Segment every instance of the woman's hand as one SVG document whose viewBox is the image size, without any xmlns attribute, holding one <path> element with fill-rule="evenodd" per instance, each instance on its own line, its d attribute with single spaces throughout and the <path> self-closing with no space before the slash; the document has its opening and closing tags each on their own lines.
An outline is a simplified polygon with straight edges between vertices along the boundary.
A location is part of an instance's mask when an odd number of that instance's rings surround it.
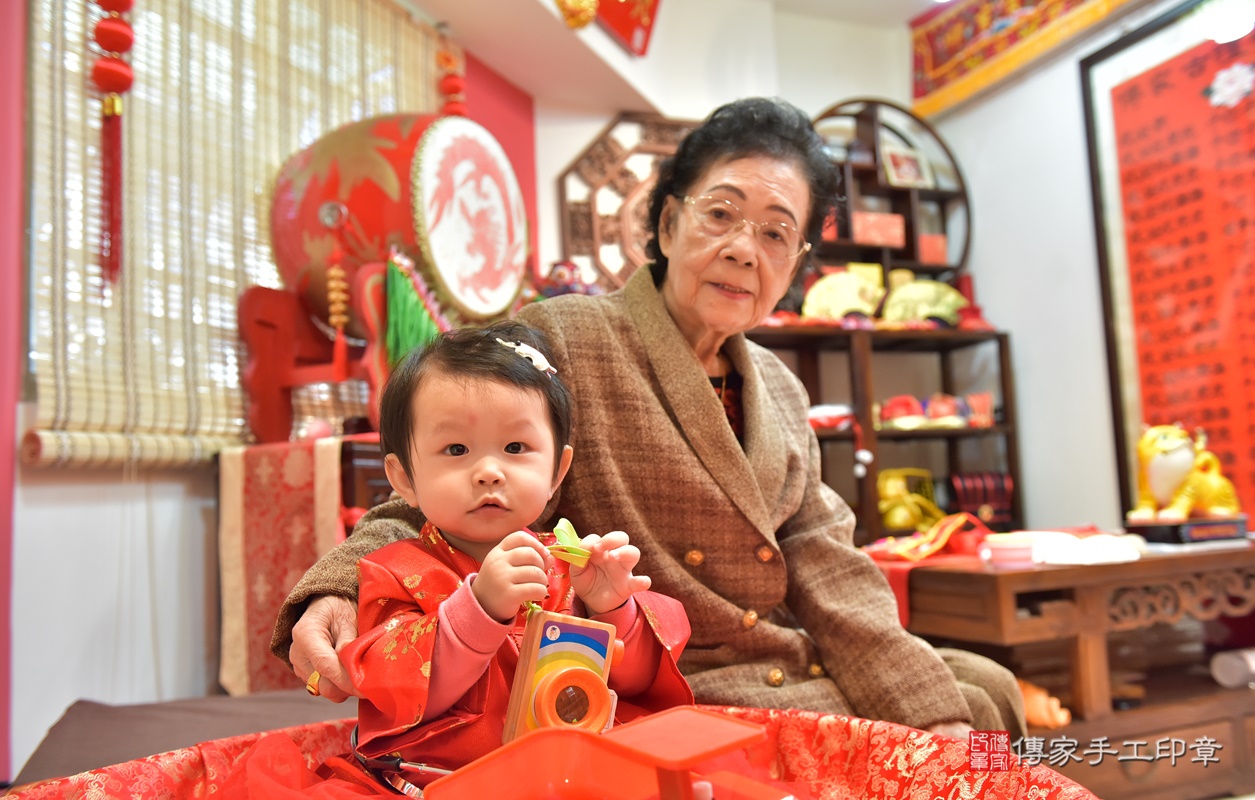
<svg viewBox="0 0 1255 800">
<path fill-rule="evenodd" d="M 581 545 L 591 553 L 587 566 L 583 568 L 572 566 L 570 573 L 572 588 L 581 599 L 590 615 L 605 613 L 621 606 L 633 593 L 650 589 L 651 579 L 647 576 L 633 575 L 632 571 L 641 558 L 639 549 L 629 544 L 627 533 L 620 531 L 612 531 L 603 537 L 593 534 L 582 538 Z"/>
<path fill-rule="evenodd" d="M 958 721 L 937 723 L 925 729 L 930 733 L 934 733 L 966 741 L 969 737 L 969 733 L 974 730 L 972 726 L 964 722 Z"/>
<path fill-rule="evenodd" d="M 311 600 L 292 630 L 292 644 L 289 650 L 289 659 L 296 676 L 306 682 L 315 669 L 321 676 L 317 686 L 320 695 L 336 703 L 342 702 L 349 696 L 355 694 L 353 685 L 337 656 L 339 648 L 357 638 L 356 604 L 345 597 L 334 595 L 322 595 Z"/>
<path fill-rule="evenodd" d="M 541 603 L 548 593 L 548 567 L 552 562 L 552 557 L 541 543 L 531 534 L 521 531 L 517 531 L 508 535 L 486 555 L 471 587 L 473 595 L 487 614 L 498 621 L 506 622 L 514 619 L 521 605 L 529 601 Z"/>
</svg>

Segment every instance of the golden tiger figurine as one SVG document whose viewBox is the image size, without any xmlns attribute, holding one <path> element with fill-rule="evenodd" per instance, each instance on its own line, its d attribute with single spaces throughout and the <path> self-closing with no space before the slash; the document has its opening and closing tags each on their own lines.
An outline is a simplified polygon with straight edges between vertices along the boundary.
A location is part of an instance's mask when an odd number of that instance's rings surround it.
<svg viewBox="0 0 1255 800">
<path fill-rule="evenodd" d="M 1183 522 L 1191 517 L 1232 517 L 1240 512 L 1234 486 L 1221 472 L 1218 458 L 1206 448 L 1206 435 L 1200 428 L 1194 441 L 1181 424 L 1146 426 L 1137 447 L 1139 465 L 1137 506 L 1127 514 L 1127 522 Z"/>
</svg>

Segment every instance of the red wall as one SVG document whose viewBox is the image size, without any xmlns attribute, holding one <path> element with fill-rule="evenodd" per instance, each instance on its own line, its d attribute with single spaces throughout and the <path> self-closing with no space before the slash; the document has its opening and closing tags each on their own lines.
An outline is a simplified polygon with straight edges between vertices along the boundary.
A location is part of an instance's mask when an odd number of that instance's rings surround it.
<svg viewBox="0 0 1255 800">
<path fill-rule="evenodd" d="M 523 194 L 529 226 L 529 261 L 534 275 L 537 269 L 536 254 L 537 229 L 536 200 L 535 128 L 533 98 L 467 52 L 466 57 L 466 99 L 469 118 L 485 127 L 502 146 L 514 169 Z"/>
<path fill-rule="evenodd" d="M 0 118 L 8 121 L 0 129 L 0 170 L 11 177 L 0 182 L 0 275 L 0 780 L 10 780 L 14 774 L 10 761 L 12 564 L 15 466 L 16 460 L 15 423 L 17 405 L 20 395 L 22 352 L 23 242 L 24 207 L 23 192 L 25 187 L 23 149 L 25 105 L 26 2 L 4 3 L 0 19 Z"/>
</svg>

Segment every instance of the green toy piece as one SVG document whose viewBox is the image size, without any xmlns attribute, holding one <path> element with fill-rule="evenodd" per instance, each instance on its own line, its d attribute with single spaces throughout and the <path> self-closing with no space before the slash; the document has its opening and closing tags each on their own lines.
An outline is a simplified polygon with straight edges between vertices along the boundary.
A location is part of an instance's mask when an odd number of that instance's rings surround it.
<svg viewBox="0 0 1255 800">
<path fill-rule="evenodd" d="M 580 538 L 573 526 L 566 518 L 561 518 L 555 526 L 553 532 L 559 543 L 547 547 L 554 557 L 581 568 L 586 566 L 591 555 L 590 551 L 580 545 Z"/>
</svg>

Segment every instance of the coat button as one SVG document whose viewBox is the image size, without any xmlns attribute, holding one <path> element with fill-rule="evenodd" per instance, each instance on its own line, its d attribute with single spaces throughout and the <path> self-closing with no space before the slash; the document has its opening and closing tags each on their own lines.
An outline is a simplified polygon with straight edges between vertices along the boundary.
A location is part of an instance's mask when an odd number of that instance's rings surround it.
<svg viewBox="0 0 1255 800">
<path fill-rule="evenodd" d="M 772 668 L 767 675 L 767 682 L 770 686 L 777 687 L 782 686 L 785 680 L 785 675 L 782 669 L 778 668 Z"/>
<path fill-rule="evenodd" d="M 699 550 L 695 549 L 687 552 L 684 557 L 685 562 L 689 565 L 695 567 L 700 566 L 704 561 L 704 553 Z"/>
<path fill-rule="evenodd" d="M 825 675 L 824 667 L 818 663 L 813 663 L 808 666 L 808 673 L 813 678 L 819 678 Z"/>
<path fill-rule="evenodd" d="M 756 551 L 756 556 L 761 563 L 768 563 L 773 559 L 775 554 L 772 548 L 768 545 L 765 544 L 758 547 Z"/>
<path fill-rule="evenodd" d="M 745 612 L 742 619 L 743 626 L 748 629 L 755 626 L 759 618 L 758 614 L 755 610 L 751 609 Z"/>
</svg>

